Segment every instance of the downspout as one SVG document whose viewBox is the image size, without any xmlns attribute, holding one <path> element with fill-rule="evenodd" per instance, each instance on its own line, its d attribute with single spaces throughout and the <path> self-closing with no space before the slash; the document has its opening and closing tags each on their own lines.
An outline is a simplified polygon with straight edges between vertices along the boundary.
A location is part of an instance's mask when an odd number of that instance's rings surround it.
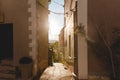
<svg viewBox="0 0 120 80">
<path fill-rule="evenodd" d="M 77 79 L 78 73 L 78 41 L 77 34 L 74 34 L 74 72 L 76 76 Z M 78 22 L 77 17 L 78 19 L 77 10 L 77 1 L 75 1 L 75 7 L 74 20 L 74 28 L 78 27 L 77 26 Z M 75 33 L 75 28 L 74 31 Z"/>
</svg>

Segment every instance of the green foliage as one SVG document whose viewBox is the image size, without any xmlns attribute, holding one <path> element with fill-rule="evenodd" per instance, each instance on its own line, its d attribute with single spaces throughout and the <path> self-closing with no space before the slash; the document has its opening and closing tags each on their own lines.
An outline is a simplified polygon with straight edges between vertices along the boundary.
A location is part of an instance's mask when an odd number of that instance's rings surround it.
<svg viewBox="0 0 120 80">
<path fill-rule="evenodd" d="M 58 42 L 57 41 L 54 43 L 50 43 L 49 48 L 50 49 L 54 49 L 58 50 Z"/>
<path fill-rule="evenodd" d="M 85 26 L 81 23 L 80 22 L 79 26 L 75 27 L 74 32 L 75 34 L 79 33 L 82 38 L 83 36 L 86 40 L 87 41 L 91 41 L 89 42 L 95 43 L 95 41 L 88 37 L 85 30 Z"/>
<path fill-rule="evenodd" d="M 75 26 L 75 34 L 80 33 L 82 37 L 83 36 L 86 36 L 85 27 L 81 22 L 76 28 Z"/>
<path fill-rule="evenodd" d="M 49 48 L 50 49 L 54 52 L 53 57 L 53 62 L 59 62 L 59 57 L 58 59 L 59 54 L 58 56 L 59 52 L 59 48 L 57 40 L 55 43 L 50 43 Z"/>
</svg>

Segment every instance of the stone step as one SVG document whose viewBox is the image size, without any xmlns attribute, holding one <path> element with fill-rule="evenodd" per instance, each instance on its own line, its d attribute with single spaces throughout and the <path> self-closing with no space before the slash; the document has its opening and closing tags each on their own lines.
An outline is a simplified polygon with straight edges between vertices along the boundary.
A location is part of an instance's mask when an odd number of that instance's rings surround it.
<svg viewBox="0 0 120 80">
<path fill-rule="evenodd" d="M 6 65 L 13 66 L 13 61 L 8 59 L 4 59 L 6 60 L 1 60 L 1 65 Z"/>
<path fill-rule="evenodd" d="M 13 61 L 8 59 L 6 60 L 2 60 L 0 64 L 0 80 L 15 80 L 16 78 L 16 68 L 13 64 Z"/>
<path fill-rule="evenodd" d="M 0 79 L 1 80 L 1 78 L 6 79 L 15 79 L 16 78 L 16 74 L 12 74 L 0 73 Z"/>
<path fill-rule="evenodd" d="M 0 78 L 0 80 L 16 80 L 16 79 L 4 78 Z"/>
<path fill-rule="evenodd" d="M 4 65 L 0 65 L 0 71 L 7 71 L 5 70 L 9 71 L 7 70 L 12 71 L 16 71 L 16 67 L 12 66 Z"/>
</svg>

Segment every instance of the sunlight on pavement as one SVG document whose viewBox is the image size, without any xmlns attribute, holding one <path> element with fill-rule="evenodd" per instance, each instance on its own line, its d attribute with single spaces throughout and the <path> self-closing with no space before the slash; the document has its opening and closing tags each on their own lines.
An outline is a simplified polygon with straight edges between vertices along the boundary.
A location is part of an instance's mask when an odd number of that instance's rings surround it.
<svg viewBox="0 0 120 80">
<path fill-rule="evenodd" d="M 50 67 L 47 68 L 43 73 L 40 79 L 41 80 L 74 80 L 73 75 L 74 77 L 73 73 L 70 73 L 72 72 L 68 69 L 63 68 L 65 67 L 63 64 L 59 63 L 54 63 L 54 65 Z"/>
</svg>

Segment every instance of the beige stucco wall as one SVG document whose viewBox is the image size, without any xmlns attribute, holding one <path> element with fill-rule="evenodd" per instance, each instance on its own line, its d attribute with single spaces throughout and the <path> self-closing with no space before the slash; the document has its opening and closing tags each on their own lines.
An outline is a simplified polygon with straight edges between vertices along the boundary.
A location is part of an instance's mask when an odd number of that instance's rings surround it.
<svg viewBox="0 0 120 80">
<path fill-rule="evenodd" d="M 62 52 L 64 56 L 64 27 L 63 27 L 60 32 L 59 37 L 59 46 L 60 52 Z"/>
<path fill-rule="evenodd" d="M 72 0 L 66 1 L 68 0 L 65 0 L 65 23 L 66 25 L 64 29 L 64 35 L 65 49 L 65 58 L 68 59 L 71 57 L 73 63 L 74 61 L 74 21 L 73 23 L 74 19 L 74 15 L 75 5 L 75 1 L 73 0 L 73 3 L 72 1 L 71 3 Z"/>
<path fill-rule="evenodd" d="M 48 66 L 48 13 L 49 13 L 47 9 L 48 9 L 48 1 L 50 0 L 39 0 L 43 2 L 40 3 L 44 5 L 42 6 L 45 6 L 45 8 L 39 5 L 38 7 L 38 0 L 19 0 L 21 1 L 13 0 L 0 0 L 0 11 L 2 11 L 4 13 L 5 17 L 5 23 L 13 23 L 13 34 L 14 40 L 13 38 L 14 54 L 14 58 L 13 60 L 15 65 L 17 66 L 19 65 L 19 61 L 21 57 L 28 56 L 32 57 L 34 61 L 35 67 L 34 65 L 34 69 L 37 68 L 36 71 L 39 69 L 42 71 L 44 69 Z"/>
<path fill-rule="evenodd" d="M 108 32 L 104 34 L 107 36 L 107 40 L 111 43 L 108 44 L 110 45 L 112 44 L 115 37 L 114 35 L 113 37 L 112 31 L 115 29 L 120 29 L 120 23 L 119 21 L 120 17 L 119 13 L 120 15 L 120 9 L 119 11 L 120 4 L 119 6 L 120 1 L 118 0 L 102 0 L 98 1 L 94 0 L 88 0 L 88 35 L 91 40 L 95 42 L 92 44 L 97 44 L 96 48 L 100 47 L 101 45 L 103 49 L 101 50 L 99 49 L 96 53 L 96 49 L 91 47 L 91 50 L 89 47 L 88 51 L 89 50 L 88 52 L 89 56 L 89 65 L 88 63 L 89 69 L 89 75 L 108 75 L 110 74 L 112 69 L 111 70 L 111 66 L 108 66 L 108 62 L 106 65 L 106 60 L 102 59 L 99 55 L 100 53 L 104 59 L 106 55 L 109 56 L 110 56 L 109 52 L 106 52 L 107 48 L 105 50 L 104 45 L 104 43 L 102 39 L 100 38 L 96 29 L 96 27 L 100 27 L 99 26 L 103 27 L 104 30 L 102 31 L 106 31 Z M 105 55 L 102 55 L 103 54 Z"/>
<path fill-rule="evenodd" d="M 120 1 L 118 0 L 105 0 L 107 1 L 102 0 L 98 1 L 94 0 L 77 0 L 78 4 L 77 6 L 78 14 L 78 26 L 79 26 L 81 22 L 84 26 L 87 34 L 86 39 L 80 36 L 80 34 L 78 34 L 78 54 L 78 78 L 81 79 L 88 79 L 89 76 L 97 75 L 99 76 L 103 75 L 108 76 L 110 73 L 111 75 L 111 67 L 106 64 L 106 63 L 105 59 L 106 53 L 108 57 L 109 56 L 109 52 L 108 54 L 107 49 L 102 41 L 102 39 L 100 38 L 96 29 L 95 26 L 101 26 L 102 24 L 103 30 L 107 31 L 109 32 L 105 34 L 107 35 L 109 42 L 110 40 L 110 45 L 112 44 L 115 37 L 112 33 L 113 29 L 120 29 L 120 25 L 119 21 L 120 17 L 120 9 L 119 11 L 120 4 L 119 6 Z M 64 31 L 65 33 L 64 37 L 65 47 L 66 45 L 65 50 L 67 54 L 66 56 L 68 56 L 69 52 L 69 35 L 73 35 L 72 30 L 71 32 L 74 23 L 73 20 L 73 15 L 72 13 L 68 12 L 69 13 L 65 14 L 66 26 Z M 69 11 L 70 5 L 71 4 L 70 1 L 72 0 L 70 0 L 66 2 L 65 6 L 65 10 L 66 12 Z M 73 40 L 72 39 L 71 44 L 75 41 Z M 87 40 L 91 42 L 90 43 L 88 42 L 87 41 Z M 95 48 L 99 48 L 99 49 L 98 50 Z M 99 57 L 102 55 L 103 57 Z M 69 21 L 69 22 L 66 21 L 70 20 Z M 69 15 L 71 14 L 71 16 Z M 92 47 L 91 45 L 92 43 Z M 98 47 L 102 47 L 100 48 Z M 108 60 L 107 58 L 106 60 Z"/>
<path fill-rule="evenodd" d="M 28 12 L 27 8 L 28 10 L 27 0 L 22 0 L 18 1 L 14 0 L 1 0 L 2 9 L 5 16 L 5 23 L 13 23 L 13 35 L 14 39 L 13 37 L 14 54 L 14 60 L 15 64 L 18 64 L 19 59 L 23 56 L 28 56 L 29 54 L 29 49 L 30 51 L 28 44 L 30 41 L 28 38 L 28 34 L 30 33 L 28 30 L 28 15 L 29 17 L 27 10 Z"/>
<path fill-rule="evenodd" d="M 39 4 L 37 4 L 37 21 L 38 19 L 37 24 L 37 36 L 38 50 L 38 65 L 40 66 L 38 66 L 40 69 L 41 70 L 45 69 L 48 65 L 48 31 L 49 27 L 48 22 L 48 13 L 49 15 L 48 7 L 48 3 L 49 5 L 48 0 L 43 1 L 45 0 L 43 0 L 39 2 L 41 3 Z"/>
</svg>

